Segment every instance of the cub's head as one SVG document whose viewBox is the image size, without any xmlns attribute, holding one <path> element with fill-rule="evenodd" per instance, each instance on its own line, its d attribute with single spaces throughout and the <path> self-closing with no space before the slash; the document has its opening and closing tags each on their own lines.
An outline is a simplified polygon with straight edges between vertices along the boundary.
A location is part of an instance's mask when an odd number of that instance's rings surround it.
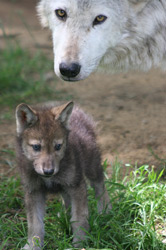
<svg viewBox="0 0 166 250">
<path fill-rule="evenodd" d="M 22 139 L 22 151 L 24 155 L 27 159 L 33 163 L 33 166 L 36 173 L 44 177 L 49 177 L 55 175 L 59 170 L 59 165 L 64 156 L 67 144 L 68 132 L 68 126 L 70 115 L 72 111 L 73 107 L 73 101 L 61 106 L 48 108 L 49 107 L 33 108 L 25 104 L 21 104 L 17 106 L 16 111 L 16 118 L 17 136 Z"/>
</svg>

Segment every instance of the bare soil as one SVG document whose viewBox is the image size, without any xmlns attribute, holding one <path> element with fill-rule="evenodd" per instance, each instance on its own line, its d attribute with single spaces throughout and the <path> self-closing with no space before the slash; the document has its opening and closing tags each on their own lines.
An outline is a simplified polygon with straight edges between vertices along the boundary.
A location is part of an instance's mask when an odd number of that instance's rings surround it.
<svg viewBox="0 0 166 250">
<path fill-rule="evenodd" d="M 91 114 L 98 123 L 98 138 L 102 153 L 103 160 L 107 158 L 109 162 L 113 162 L 116 157 L 124 163 L 139 164 L 148 164 L 153 165 L 157 168 L 163 166 L 162 162 L 153 155 L 149 149 L 149 146 L 160 159 L 166 159 L 166 73 L 156 70 L 146 73 L 136 73 L 112 75 L 101 73 L 95 73 L 86 80 L 74 83 L 63 82 L 57 79 L 56 82 L 57 90 L 62 90 L 74 96 L 74 100 L 86 111 Z M 2 22 L 7 36 L 11 39 L 17 38 L 24 47 L 32 51 L 40 47 L 53 58 L 51 35 L 48 30 L 43 30 L 41 27 L 35 11 L 36 0 L 1 0 L 0 5 L 0 19 Z M 15 124 L 14 120 L 9 122 L 6 120 L 0 123 L 0 150 L 7 148 L 13 148 L 15 131 Z M 4 47 L 3 33 L 0 28 L 0 46 Z M 4 153 L 0 155 L 0 165 L 4 157 Z"/>
</svg>

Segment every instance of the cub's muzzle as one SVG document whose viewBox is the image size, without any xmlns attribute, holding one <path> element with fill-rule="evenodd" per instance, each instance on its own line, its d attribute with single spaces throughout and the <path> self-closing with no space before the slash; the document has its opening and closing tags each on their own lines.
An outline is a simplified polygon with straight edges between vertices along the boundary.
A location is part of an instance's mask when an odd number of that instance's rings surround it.
<svg viewBox="0 0 166 250">
<path fill-rule="evenodd" d="M 43 169 L 43 171 L 44 175 L 48 177 L 53 175 L 54 171 L 54 169 Z"/>
</svg>

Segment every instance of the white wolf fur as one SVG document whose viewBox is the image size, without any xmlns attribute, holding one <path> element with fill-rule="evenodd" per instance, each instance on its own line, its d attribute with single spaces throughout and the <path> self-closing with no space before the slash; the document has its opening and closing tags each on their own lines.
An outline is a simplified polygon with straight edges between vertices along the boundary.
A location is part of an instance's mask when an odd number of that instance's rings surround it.
<svg viewBox="0 0 166 250">
<path fill-rule="evenodd" d="M 97 68 L 99 64 L 108 64 L 111 72 L 134 70 L 137 69 L 146 71 L 152 67 L 159 67 L 166 68 L 166 0 L 41 0 L 38 5 L 37 9 L 40 16 L 42 25 L 51 29 L 53 38 L 54 60 L 54 69 L 56 74 L 64 80 L 75 81 L 83 79 L 87 77 Z M 59 70 L 59 66 L 61 62 L 69 63 L 76 62 L 81 66 L 80 73 L 75 77 L 67 78 L 61 75 Z M 66 11 L 67 15 L 66 21 L 58 20 L 55 14 L 55 9 L 62 9 Z M 95 17 L 99 15 L 104 15 L 108 18 L 101 25 L 92 26 Z"/>
</svg>

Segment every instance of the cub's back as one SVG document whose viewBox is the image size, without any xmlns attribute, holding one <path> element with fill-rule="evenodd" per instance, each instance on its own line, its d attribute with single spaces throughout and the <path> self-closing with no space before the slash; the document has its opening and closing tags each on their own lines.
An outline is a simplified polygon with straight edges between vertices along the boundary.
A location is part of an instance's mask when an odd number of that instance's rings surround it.
<svg viewBox="0 0 166 250">
<path fill-rule="evenodd" d="M 88 142 L 88 140 L 93 141 L 96 139 L 95 129 L 96 125 L 92 117 L 87 114 L 81 109 L 77 106 L 76 105 L 73 109 L 72 113 L 70 117 L 69 126 L 70 131 L 71 129 L 71 134 L 78 137 L 82 140 Z"/>
</svg>

